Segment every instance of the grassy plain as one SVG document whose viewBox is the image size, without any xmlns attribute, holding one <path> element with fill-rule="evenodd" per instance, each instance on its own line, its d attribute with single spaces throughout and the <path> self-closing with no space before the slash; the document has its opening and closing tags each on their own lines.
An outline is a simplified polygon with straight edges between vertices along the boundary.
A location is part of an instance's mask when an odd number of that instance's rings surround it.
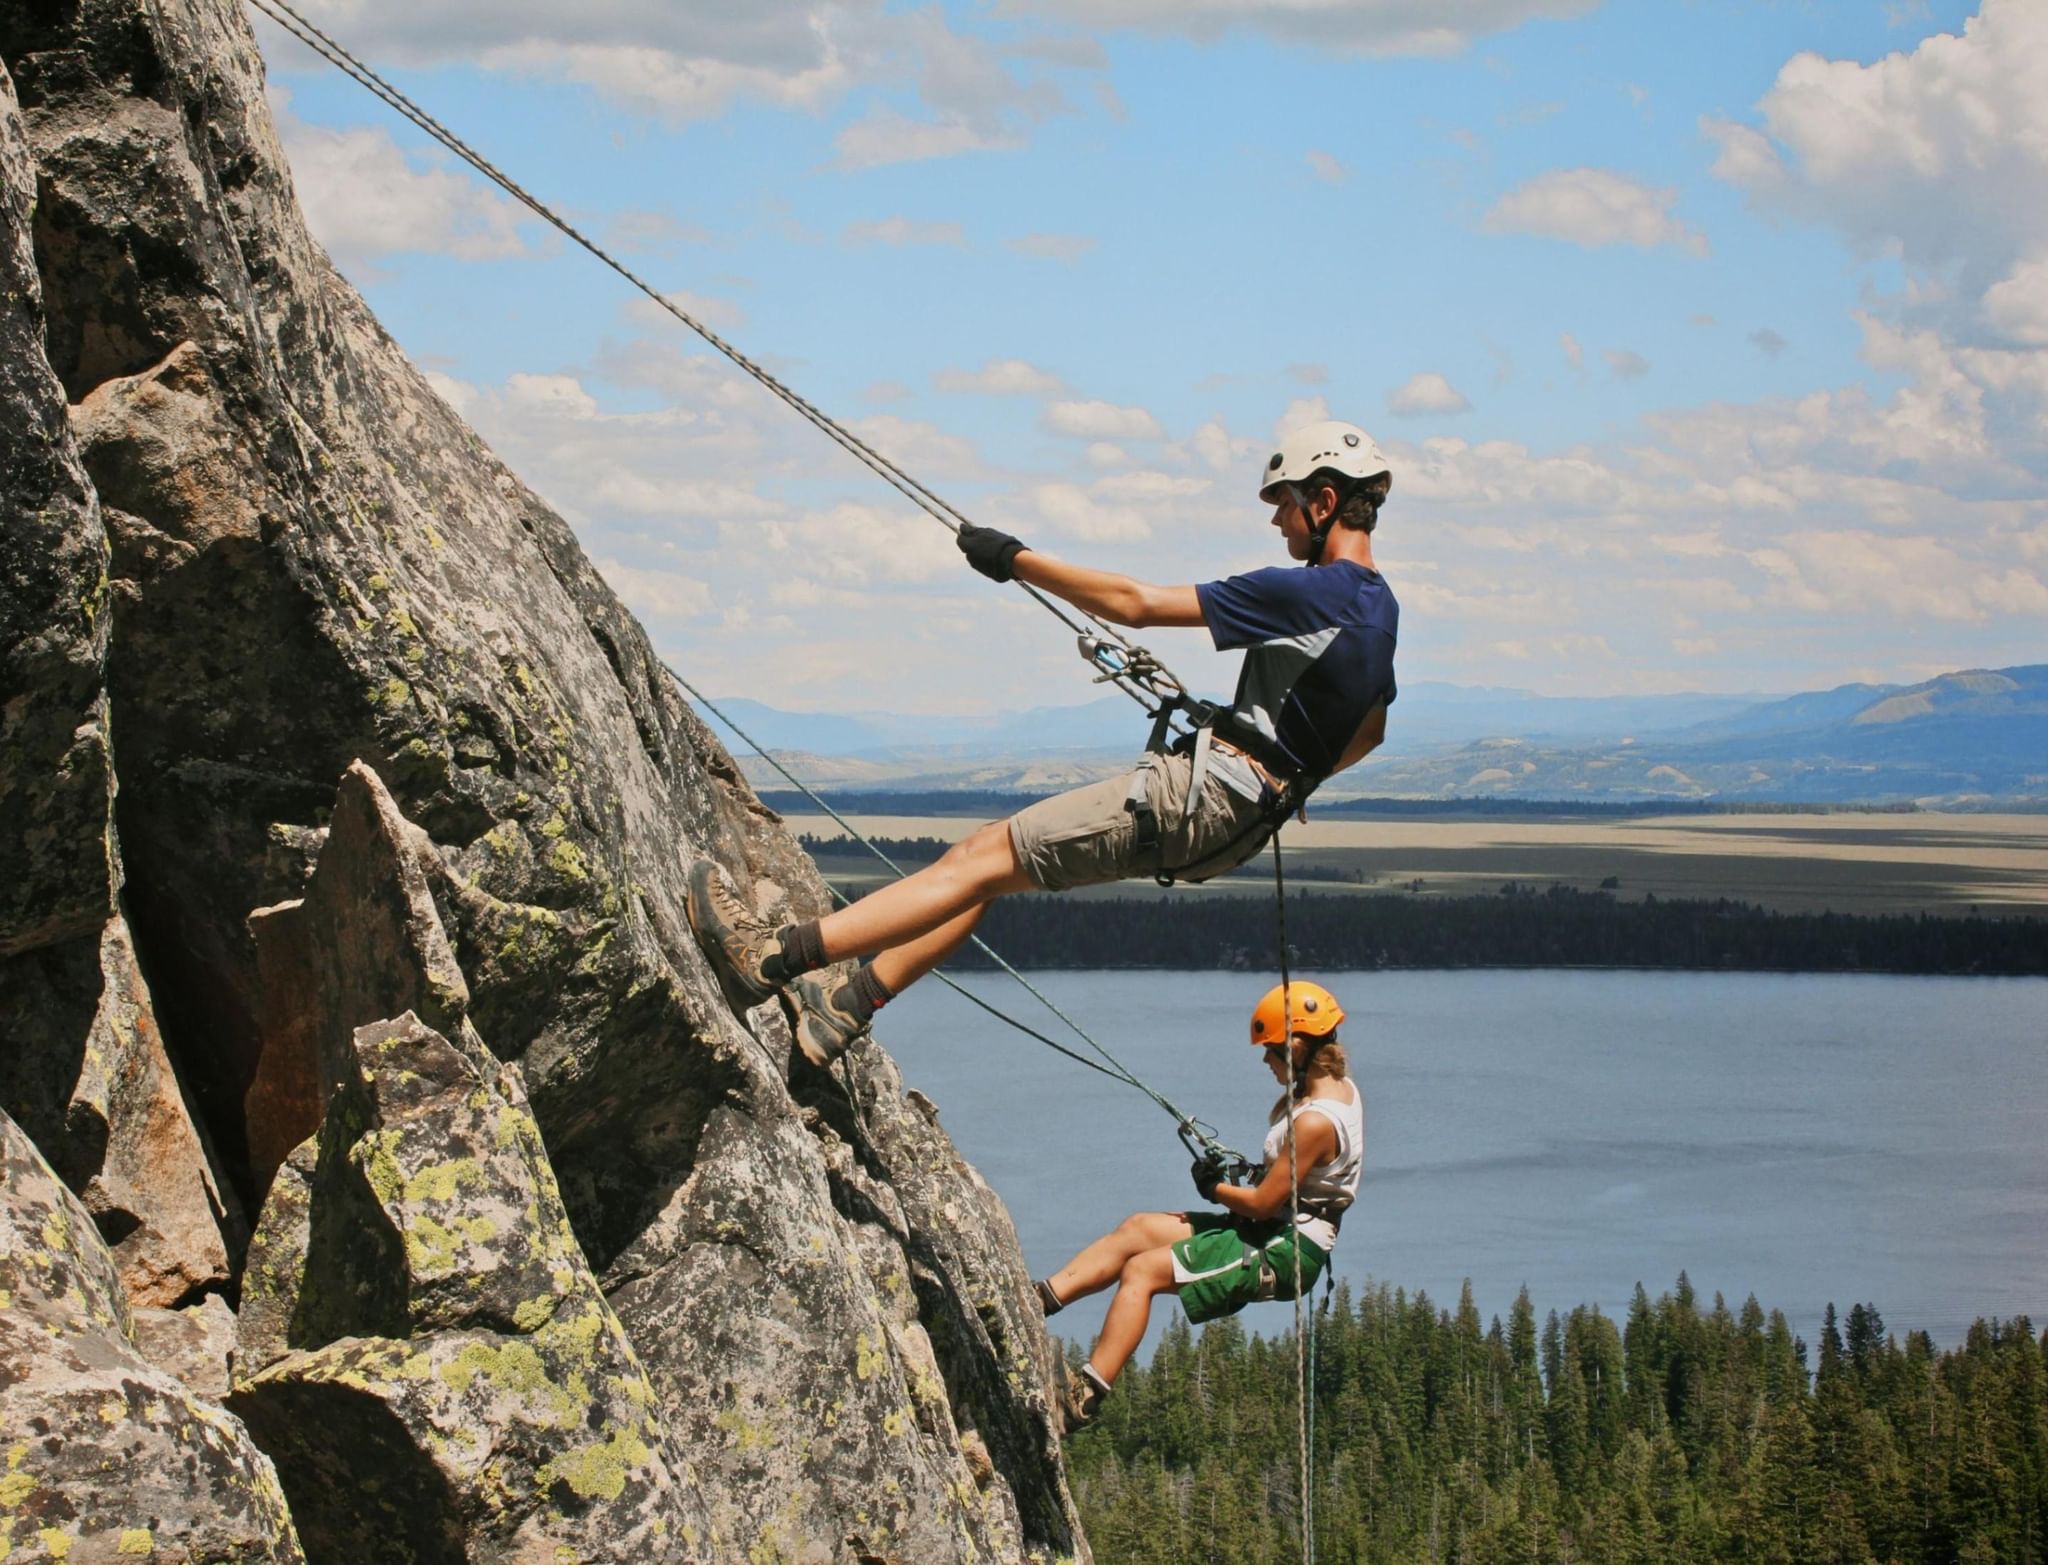
<svg viewBox="0 0 2048 1565">
<path fill-rule="evenodd" d="M 1318 819 L 1285 832 L 1287 878 L 1293 887 L 1375 894 L 1466 895 L 1493 893 L 1509 880 L 1593 890 L 1611 877 L 1620 898 L 1727 898 L 1786 912 L 2048 913 L 2048 815 L 1862 813 L 1645 817 L 1618 821 Z M 978 823 L 957 817 L 848 816 L 857 829 L 870 836 L 956 840 Z M 1234 875 L 1182 894 L 1264 893 L 1272 884 L 1270 857 L 1263 855 Z M 880 866 L 851 842 L 848 854 L 825 853 L 820 867 L 841 882 L 875 879 Z M 791 815 L 791 828 L 826 840 L 842 835 L 828 817 Z M 1129 896 L 1150 886 L 1142 881 L 1095 893 Z"/>
</svg>

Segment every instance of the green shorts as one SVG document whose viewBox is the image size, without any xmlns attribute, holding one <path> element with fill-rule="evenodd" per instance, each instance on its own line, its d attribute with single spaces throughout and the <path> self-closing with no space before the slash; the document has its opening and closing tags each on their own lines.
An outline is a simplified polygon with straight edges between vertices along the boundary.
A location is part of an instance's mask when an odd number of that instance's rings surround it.
<svg viewBox="0 0 2048 1565">
<path fill-rule="evenodd" d="M 1204 1211 L 1183 1214 L 1196 1232 L 1171 1246 L 1177 1293 L 1190 1322 L 1197 1324 L 1231 1314 L 1254 1302 L 1295 1298 L 1295 1262 L 1298 1251 L 1301 1292 L 1310 1292 L 1327 1263 L 1327 1252 L 1308 1238 L 1294 1235 L 1284 1221 L 1257 1223 L 1227 1213 Z"/>
</svg>

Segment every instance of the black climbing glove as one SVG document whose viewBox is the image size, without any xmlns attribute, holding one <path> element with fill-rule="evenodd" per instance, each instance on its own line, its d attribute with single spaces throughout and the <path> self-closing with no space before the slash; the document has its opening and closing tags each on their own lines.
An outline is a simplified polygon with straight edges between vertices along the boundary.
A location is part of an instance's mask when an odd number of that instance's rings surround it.
<svg viewBox="0 0 2048 1565">
<path fill-rule="evenodd" d="M 1027 547 L 1019 540 L 1003 531 L 963 522 L 956 534 L 956 544 L 974 570 L 996 582 L 1007 582 L 1014 579 L 1014 558 Z"/>
<path fill-rule="evenodd" d="M 1191 1173 L 1196 1190 L 1204 1202 L 1214 1202 L 1216 1189 L 1225 1182 L 1229 1171 L 1225 1161 L 1211 1152 L 1198 1157 L 1191 1164 Z"/>
</svg>

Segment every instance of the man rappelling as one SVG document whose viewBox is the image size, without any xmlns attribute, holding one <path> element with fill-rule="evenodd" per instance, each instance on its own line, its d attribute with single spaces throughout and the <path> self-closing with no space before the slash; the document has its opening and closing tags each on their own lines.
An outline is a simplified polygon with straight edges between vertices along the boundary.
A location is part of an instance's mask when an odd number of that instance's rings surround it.
<svg viewBox="0 0 2048 1565">
<path fill-rule="evenodd" d="M 688 916 L 732 1003 L 747 1008 L 786 988 L 796 1003 L 798 1044 L 821 1067 L 841 1055 L 885 1002 L 940 964 L 971 934 L 988 901 L 1023 890 L 1059 891 L 1143 876 L 1201 882 L 1252 858 L 1324 780 L 1361 760 L 1384 740 L 1387 707 L 1394 699 L 1398 604 L 1373 562 L 1372 535 L 1392 482 L 1388 463 L 1372 438 L 1356 425 L 1326 420 L 1292 431 L 1264 465 L 1258 493 L 1297 568 L 1271 567 L 1194 586 L 1160 586 L 1055 559 L 996 529 L 963 524 L 956 540 L 971 567 L 995 581 L 1020 581 L 1103 620 L 1132 628 L 1205 626 L 1219 651 L 1245 651 L 1235 696 L 1227 708 L 1191 703 L 1195 727 L 1168 745 L 1163 721 L 1155 724 L 1153 745 L 1129 773 L 1045 799 L 966 836 L 932 864 L 820 919 L 771 926 L 735 892 L 716 863 L 701 859 L 689 873 Z M 870 957 L 834 987 L 813 976 L 832 963 Z"/>
</svg>

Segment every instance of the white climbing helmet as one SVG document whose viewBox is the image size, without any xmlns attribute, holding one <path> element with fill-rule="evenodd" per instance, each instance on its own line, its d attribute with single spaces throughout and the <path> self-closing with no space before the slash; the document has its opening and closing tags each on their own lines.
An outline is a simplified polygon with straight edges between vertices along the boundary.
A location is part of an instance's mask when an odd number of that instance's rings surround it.
<svg viewBox="0 0 2048 1565">
<path fill-rule="evenodd" d="M 1371 436 L 1360 427 L 1343 421 L 1327 420 L 1305 425 L 1289 433 L 1270 457 L 1260 478 L 1259 497 L 1263 503 L 1277 504 L 1281 485 L 1303 482 L 1319 470 L 1330 469 L 1354 481 L 1389 473 L 1390 464 Z"/>
</svg>

